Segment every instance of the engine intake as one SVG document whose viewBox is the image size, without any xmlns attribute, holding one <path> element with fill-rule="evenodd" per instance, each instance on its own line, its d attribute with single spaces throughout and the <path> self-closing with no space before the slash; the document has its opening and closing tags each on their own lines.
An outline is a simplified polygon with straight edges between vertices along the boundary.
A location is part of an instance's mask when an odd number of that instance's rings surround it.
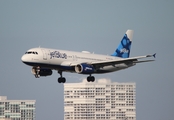
<svg viewBox="0 0 174 120">
<path fill-rule="evenodd" d="M 90 74 L 94 73 L 95 70 L 93 66 L 88 64 L 82 63 L 83 64 L 79 64 L 75 66 L 75 71 L 80 74 Z"/>
</svg>

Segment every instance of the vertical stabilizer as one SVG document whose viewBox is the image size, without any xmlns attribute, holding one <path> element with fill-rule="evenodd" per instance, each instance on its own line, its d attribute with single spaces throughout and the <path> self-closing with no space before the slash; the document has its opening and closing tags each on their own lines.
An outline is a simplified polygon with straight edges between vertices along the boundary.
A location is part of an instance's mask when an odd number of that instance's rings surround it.
<svg viewBox="0 0 174 120">
<path fill-rule="evenodd" d="M 129 58 L 129 57 L 131 46 L 133 35 L 133 30 L 127 30 L 121 41 L 121 42 L 115 51 L 112 55 L 113 56 L 124 58 Z"/>
</svg>

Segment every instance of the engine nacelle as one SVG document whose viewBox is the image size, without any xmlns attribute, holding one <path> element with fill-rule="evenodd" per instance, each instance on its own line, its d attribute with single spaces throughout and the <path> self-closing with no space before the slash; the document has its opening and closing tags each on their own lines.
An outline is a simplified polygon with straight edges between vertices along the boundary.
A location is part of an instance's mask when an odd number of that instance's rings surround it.
<svg viewBox="0 0 174 120">
<path fill-rule="evenodd" d="M 51 69 L 41 68 L 37 68 L 33 67 L 32 70 L 32 74 L 36 75 L 37 70 L 38 71 L 38 75 L 43 76 L 48 76 L 52 75 L 52 70 Z"/>
<path fill-rule="evenodd" d="M 93 66 L 91 65 L 87 65 L 89 64 L 81 63 L 83 64 L 79 64 L 75 66 L 75 71 L 80 74 L 90 74 L 94 73 L 95 70 Z"/>
<path fill-rule="evenodd" d="M 52 70 L 50 69 L 40 69 L 39 73 L 41 77 L 42 76 L 48 76 L 52 75 Z"/>
</svg>

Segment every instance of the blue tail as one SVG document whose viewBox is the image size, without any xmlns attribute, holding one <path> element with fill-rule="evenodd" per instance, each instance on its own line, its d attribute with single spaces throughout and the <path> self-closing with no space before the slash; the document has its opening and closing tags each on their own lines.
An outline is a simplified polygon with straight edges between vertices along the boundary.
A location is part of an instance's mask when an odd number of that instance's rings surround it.
<svg viewBox="0 0 174 120">
<path fill-rule="evenodd" d="M 114 56 L 124 58 L 129 58 L 129 57 L 131 46 L 133 34 L 133 30 L 127 30 L 124 36 L 121 41 L 121 42 L 115 51 L 111 56 Z"/>
</svg>

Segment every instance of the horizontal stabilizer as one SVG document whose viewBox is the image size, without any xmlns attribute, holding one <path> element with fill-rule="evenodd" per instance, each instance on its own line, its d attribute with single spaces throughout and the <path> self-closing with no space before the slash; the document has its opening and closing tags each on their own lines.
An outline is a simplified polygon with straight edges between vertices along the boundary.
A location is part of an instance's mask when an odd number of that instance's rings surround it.
<svg viewBox="0 0 174 120">
<path fill-rule="evenodd" d="M 145 60 L 143 61 L 133 61 L 133 63 L 138 63 L 149 62 L 156 61 L 154 60 Z"/>
</svg>

